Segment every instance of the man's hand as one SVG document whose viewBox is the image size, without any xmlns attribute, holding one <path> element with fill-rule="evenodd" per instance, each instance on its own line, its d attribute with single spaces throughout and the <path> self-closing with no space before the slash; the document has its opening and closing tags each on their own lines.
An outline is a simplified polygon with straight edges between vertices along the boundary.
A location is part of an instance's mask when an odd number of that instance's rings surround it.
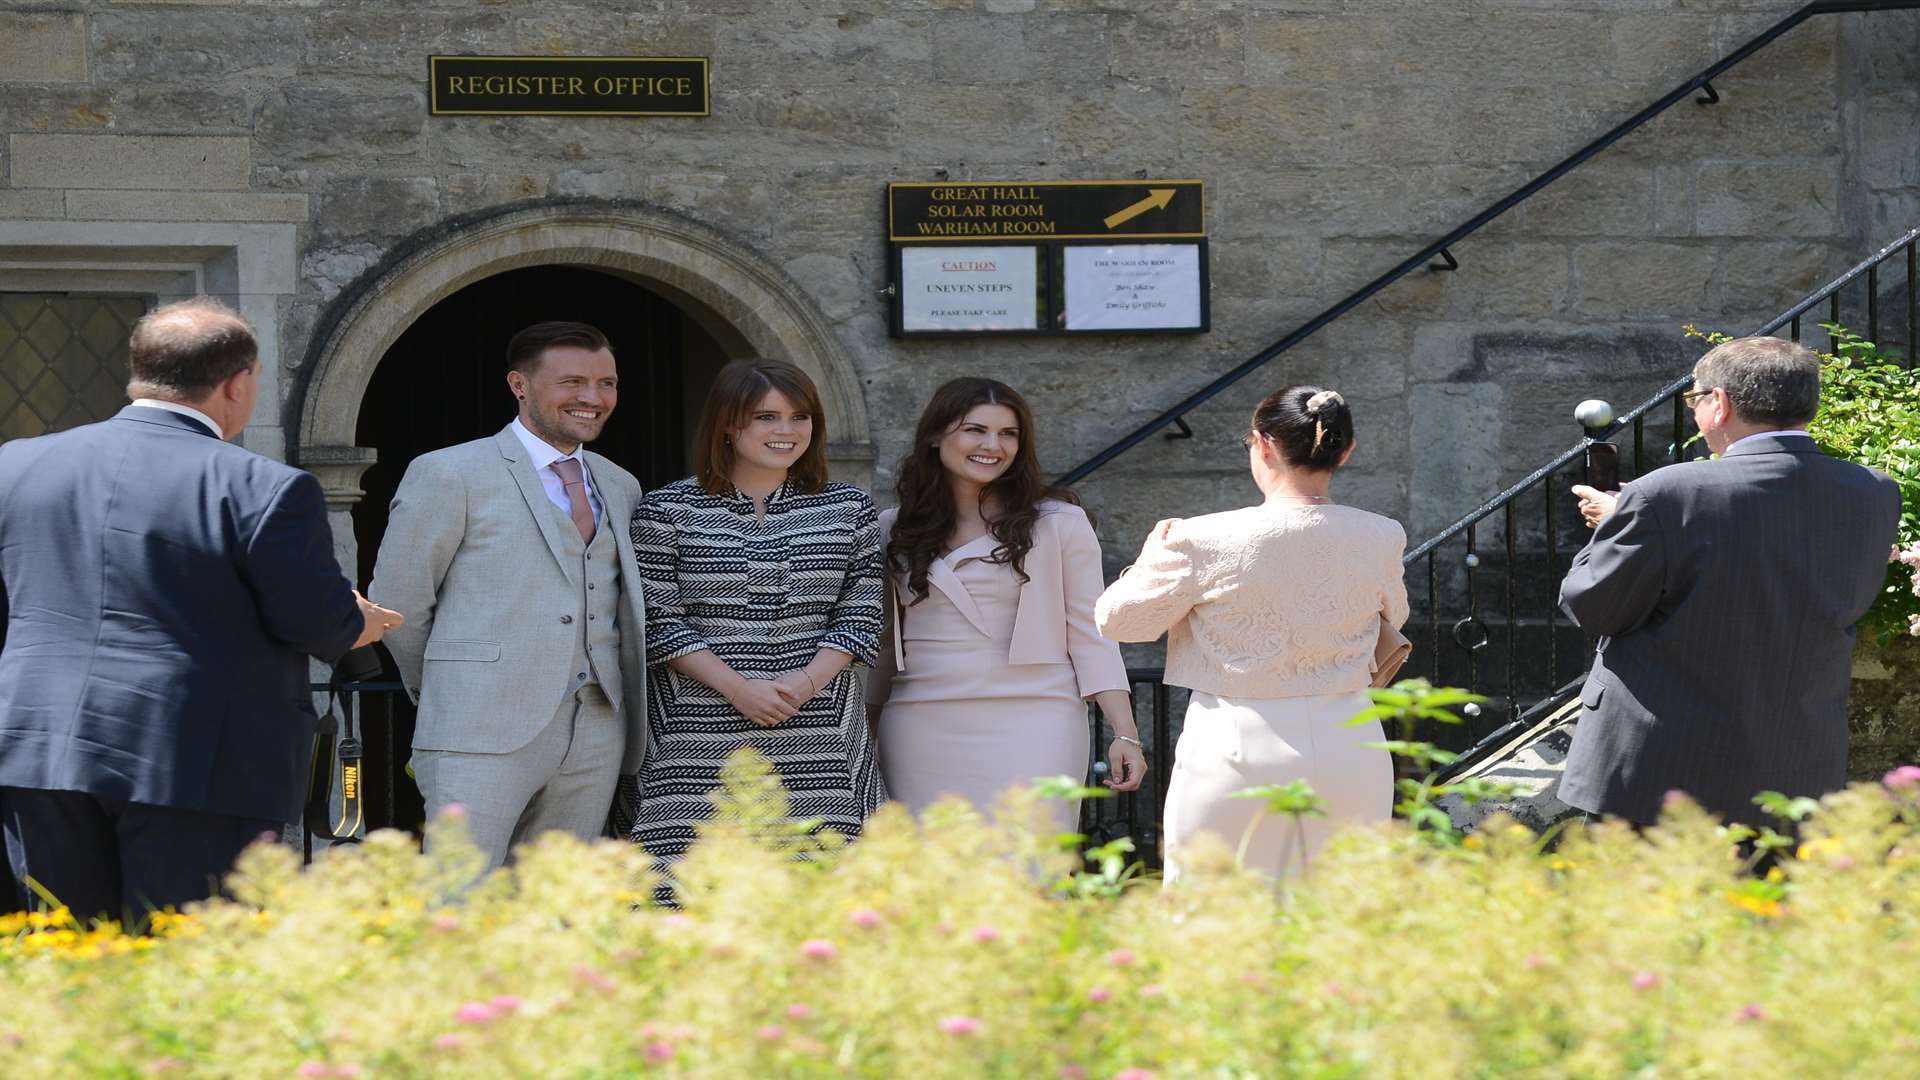
<svg viewBox="0 0 1920 1080">
<path fill-rule="evenodd" d="M 759 726 L 772 728 L 792 716 L 799 710 L 782 696 L 776 683 L 771 680 L 747 678 L 726 697 L 728 701 L 744 718 Z"/>
<path fill-rule="evenodd" d="M 368 600 L 355 589 L 353 594 L 363 616 L 363 630 L 351 648 L 359 648 L 379 641 L 387 631 L 404 623 L 405 619 L 401 613 L 378 605 Z"/>
<path fill-rule="evenodd" d="M 1618 497 L 1618 492 L 1603 492 L 1586 484 L 1572 485 L 1571 491 L 1579 501 L 1579 507 L 1581 515 L 1590 529 L 1595 528 L 1602 519 L 1613 511 Z"/>
</svg>

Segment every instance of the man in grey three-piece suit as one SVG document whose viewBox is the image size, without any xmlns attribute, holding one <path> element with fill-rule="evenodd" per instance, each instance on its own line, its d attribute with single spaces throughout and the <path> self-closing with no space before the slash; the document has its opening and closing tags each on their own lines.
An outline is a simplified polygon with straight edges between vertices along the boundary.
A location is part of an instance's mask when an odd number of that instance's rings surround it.
<svg viewBox="0 0 1920 1080">
<path fill-rule="evenodd" d="M 553 829 L 589 838 L 603 834 L 619 777 L 636 775 L 645 750 L 644 598 L 627 531 L 641 487 L 631 474 L 581 445 L 598 437 L 617 402 L 617 370 L 605 336 L 586 324 L 553 322 L 528 327 L 509 343 L 507 384 L 519 401 L 518 416 L 496 435 L 425 454 L 411 462 L 394 498 L 369 593 L 409 613 L 403 632 L 385 638 L 418 711 L 411 763 L 431 818 L 453 804 L 463 806 L 470 833 L 497 867 L 515 846 Z"/>
<path fill-rule="evenodd" d="M 1656 819 L 1667 791 L 1679 790 L 1726 819 L 1761 824 L 1767 819 L 1751 800 L 1762 790 L 1817 797 L 1845 784 L 1848 742 L 1846 707 L 1856 624 L 1885 582 L 1901 509 L 1899 487 L 1882 473 L 1826 456 L 1805 431 L 1819 404 L 1818 358 L 1799 344 L 1773 338 L 1744 338 L 1718 345 L 1698 361 L 1688 403 L 1709 447 L 1721 458 L 1663 467 L 1629 483 L 1615 498 L 1586 487 L 1574 489 L 1595 532 L 1561 585 L 1562 605 L 1584 630 L 1601 636 L 1558 796 L 1572 807 L 1647 825 Z"/>
</svg>

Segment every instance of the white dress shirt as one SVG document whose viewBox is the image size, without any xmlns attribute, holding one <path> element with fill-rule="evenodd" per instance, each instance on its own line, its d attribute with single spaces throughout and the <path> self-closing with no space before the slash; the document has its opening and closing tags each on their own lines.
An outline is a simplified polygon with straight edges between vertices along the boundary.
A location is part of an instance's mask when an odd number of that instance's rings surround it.
<svg viewBox="0 0 1920 1080">
<path fill-rule="evenodd" d="M 141 398 L 132 400 L 131 405 L 158 409 L 171 412 L 194 419 L 210 430 L 213 435 L 224 440 L 224 436 L 218 424 L 210 417 L 201 411 L 180 403 L 161 399 Z"/>
<path fill-rule="evenodd" d="M 509 426 L 529 453 L 531 462 L 550 501 L 564 513 L 571 514 L 571 506 L 562 477 L 551 466 L 558 460 L 569 458 L 580 462 L 590 507 L 597 522 L 604 523 L 604 517 L 591 475 L 579 446 L 570 454 L 564 454 L 530 431 L 516 415 Z"/>
</svg>

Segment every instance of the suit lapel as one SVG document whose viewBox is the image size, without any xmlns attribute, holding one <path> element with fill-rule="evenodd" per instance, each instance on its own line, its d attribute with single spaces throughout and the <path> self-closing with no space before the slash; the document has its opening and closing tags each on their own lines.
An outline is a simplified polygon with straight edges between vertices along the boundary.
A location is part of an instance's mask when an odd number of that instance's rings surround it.
<svg viewBox="0 0 1920 1080">
<path fill-rule="evenodd" d="M 503 463 L 519 490 L 533 519 L 550 551 L 570 580 L 577 584 L 577 567 L 571 567 L 565 553 L 566 549 L 553 508 L 522 444 L 509 427 L 496 434 L 495 442 L 504 459 Z"/>
<path fill-rule="evenodd" d="M 992 636 L 986 626 L 984 617 L 971 594 L 945 560 L 936 557 L 929 563 L 927 580 L 930 585 L 943 593 L 948 599 L 982 635 Z"/>
</svg>

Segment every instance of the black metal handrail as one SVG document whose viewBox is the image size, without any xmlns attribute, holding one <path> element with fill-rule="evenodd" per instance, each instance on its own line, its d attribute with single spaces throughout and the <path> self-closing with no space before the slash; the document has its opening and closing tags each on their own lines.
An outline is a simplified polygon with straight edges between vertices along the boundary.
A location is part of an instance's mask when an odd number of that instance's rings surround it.
<svg viewBox="0 0 1920 1080">
<path fill-rule="evenodd" d="M 1187 414 L 1406 275 L 1441 257 L 1444 269 L 1455 269 L 1459 264 L 1448 249 L 1678 103 L 1698 91 L 1706 92 L 1699 104 L 1719 103 L 1719 95 L 1710 85 L 1713 80 L 1804 21 L 1816 15 L 1920 8 L 1920 0 L 1818 0 L 1808 3 L 1754 36 L 1737 49 L 1438 239 L 1315 316 L 1259 352 L 1061 476 L 1055 483 L 1070 487 L 1163 428 L 1180 424 Z"/>
<path fill-rule="evenodd" d="M 1521 691 L 1519 640 L 1531 629 L 1540 654 L 1529 658 L 1543 695 L 1561 685 L 1563 653 L 1590 657 L 1590 647 L 1563 640 L 1557 593 L 1562 570 L 1557 529 L 1572 500 L 1556 513 L 1557 474 L 1575 464 L 1590 443 L 1632 431 L 1632 476 L 1688 457 L 1682 393 L 1693 384 L 1691 373 L 1668 383 L 1648 398 L 1409 551 L 1404 558 L 1411 584 L 1425 583 L 1424 619 L 1413 624 L 1427 635 L 1424 664 L 1433 680 L 1487 692 L 1478 652 L 1494 642 L 1497 631 L 1505 640 L 1504 713 L 1510 719 L 1535 699 Z M 1882 267 L 1901 256 L 1905 266 L 1905 363 L 1912 365 L 1920 345 L 1920 229 L 1915 227 L 1873 253 L 1752 332 L 1767 336 L 1785 328 L 1795 341 L 1802 339 L 1805 316 L 1823 305 L 1826 322 L 1845 324 L 1841 295 L 1851 284 L 1862 283 L 1865 294 L 1854 311 L 1869 340 L 1879 341 L 1882 329 Z M 1483 620 L 1479 576 L 1484 559 L 1479 530 L 1498 529 L 1505 557 L 1498 593 L 1505 618 L 1495 627 Z M 1515 575 L 1524 555 L 1545 556 L 1533 608 L 1540 613 L 1531 627 L 1521 614 Z M 1536 489 L 1541 493 L 1541 552 L 1521 551 L 1517 502 Z M 1646 444 L 1648 418 L 1670 404 L 1672 441 L 1664 461 L 1649 462 Z M 1454 650 L 1445 648 L 1441 602 L 1443 567 L 1453 578 L 1446 583 L 1459 589 L 1465 612 L 1452 626 Z M 1464 541 L 1465 550 L 1457 564 L 1440 562 L 1440 549 L 1454 539 Z M 1465 736 L 1478 741 L 1484 733 L 1469 726 Z"/>
</svg>

